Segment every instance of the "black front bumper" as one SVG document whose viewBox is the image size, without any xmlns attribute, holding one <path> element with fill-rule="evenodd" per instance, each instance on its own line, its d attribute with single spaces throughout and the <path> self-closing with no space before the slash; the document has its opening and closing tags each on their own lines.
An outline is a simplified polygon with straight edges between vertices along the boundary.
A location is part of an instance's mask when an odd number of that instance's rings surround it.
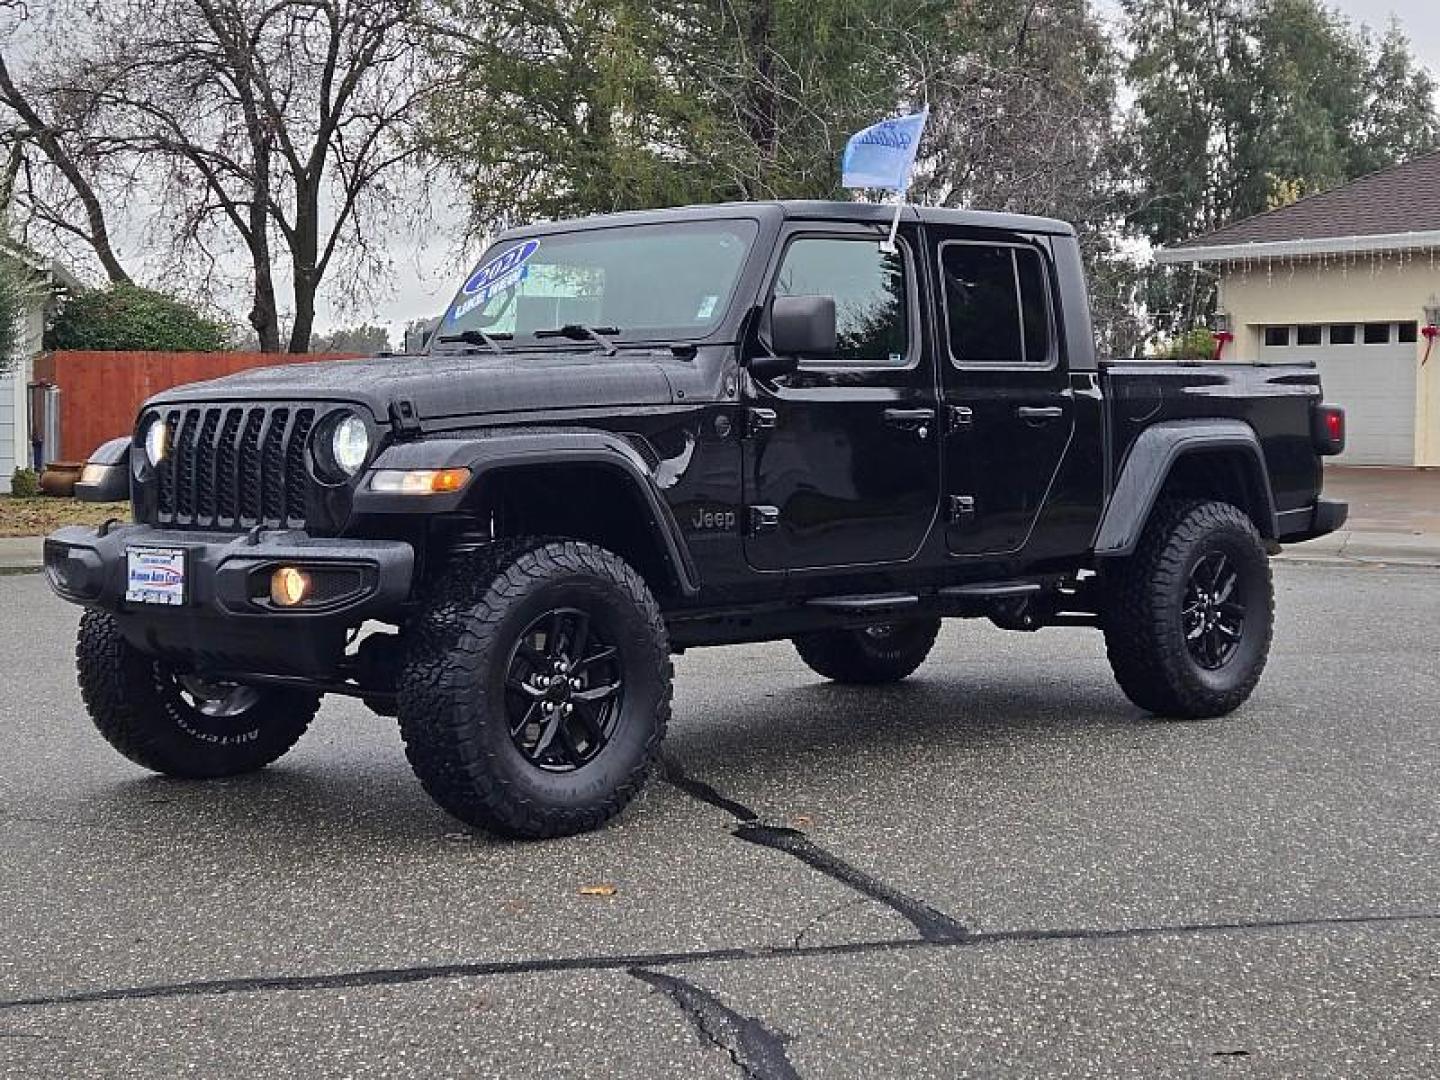
<svg viewBox="0 0 1440 1080">
<path fill-rule="evenodd" d="M 330 673 L 342 657 L 346 630 L 368 619 L 395 621 L 410 594 L 414 567 L 414 548 L 401 541 L 314 538 L 303 532 L 289 531 L 234 535 L 158 529 L 144 525 L 120 525 L 98 530 L 75 526 L 61 529 L 45 539 L 45 572 L 54 591 L 68 601 L 113 612 L 128 640 L 148 653 L 169 657 L 197 669 L 266 672 L 320 676 Z M 133 547 L 183 550 L 185 583 L 183 603 L 176 607 L 127 601 L 128 551 Z M 311 576 L 315 595 L 299 606 L 284 608 L 271 602 L 269 582 L 275 569 L 294 566 Z"/>
</svg>

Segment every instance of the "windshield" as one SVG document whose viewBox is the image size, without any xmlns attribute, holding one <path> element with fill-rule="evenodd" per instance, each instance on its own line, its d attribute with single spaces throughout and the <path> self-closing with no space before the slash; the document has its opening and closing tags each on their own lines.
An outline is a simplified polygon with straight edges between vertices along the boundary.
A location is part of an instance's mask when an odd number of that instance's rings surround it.
<svg viewBox="0 0 1440 1080">
<path fill-rule="evenodd" d="M 723 318 L 758 226 L 751 220 L 725 220 L 605 228 L 508 241 L 490 250 L 462 287 L 438 331 L 441 337 L 479 330 L 491 336 L 525 336 L 569 326 L 587 326 L 626 340 L 703 338 Z"/>
</svg>

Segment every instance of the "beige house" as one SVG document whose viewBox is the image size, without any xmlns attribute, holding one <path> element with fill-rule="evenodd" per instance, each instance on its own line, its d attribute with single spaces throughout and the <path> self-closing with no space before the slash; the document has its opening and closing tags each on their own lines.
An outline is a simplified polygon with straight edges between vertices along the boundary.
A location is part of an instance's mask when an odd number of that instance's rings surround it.
<svg viewBox="0 0 1440 1080">
<path fill-rule="evenodd" d="M 1440 332 L 1440 152 L 1368 176 L 1270 213 L 1258 215 L 1156 255 L 1165 264 L 1199 264 L 1219 275 L 1219 319 L 1234 335 L 1225 358 L 1256 362 L 1314 361 L 1320 370 L 1327 399 L 1347 407 L 1350 446 L 1341 461 L 1352 464 L 1440 467 L 1440 340 L 1431 337 Z"/>
</svg>

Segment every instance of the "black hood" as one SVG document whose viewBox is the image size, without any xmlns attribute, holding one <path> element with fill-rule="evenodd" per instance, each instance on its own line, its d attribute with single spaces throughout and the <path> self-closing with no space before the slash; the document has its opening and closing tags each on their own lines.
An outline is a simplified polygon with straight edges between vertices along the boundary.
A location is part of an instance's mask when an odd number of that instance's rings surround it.
<svg viewBox="0 0 1440 1080">
<path fill-rule="evenodd" d="M 345 361 L 306 362 L 249 370 L 213 380 L 175 387 L 152 398 L 151 405 L 197 402 L 302 401 L 336 401 L 367 405 L 379 419 L 387 416 L 391 401 L 409 400 L 422 420 L 523 411 L 672 404 L 672 386 L 655 354 L 627 351 L 611 357 L 598 350 L 494 354 L 476 353 L 376 357 Z"/>
</svg>

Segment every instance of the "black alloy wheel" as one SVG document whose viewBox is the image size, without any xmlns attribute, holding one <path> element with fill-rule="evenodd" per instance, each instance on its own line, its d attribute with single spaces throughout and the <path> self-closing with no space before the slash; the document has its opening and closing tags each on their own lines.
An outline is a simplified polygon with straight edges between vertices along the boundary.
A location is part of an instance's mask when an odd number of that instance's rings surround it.
<svg viewBox="0 0 1440 1080">
<path fill-rule="evenodd" d="M 610 743 L 623 716 L 624 664 L 619 648 L 603 639 L 587 613 L 571 607 L 548 612 L 531 622 L 511 651 L 506 678 L 506 705 L 511 739 L 524 758 L 537 768 L 554 773 L 572 772 L 587 765 Z"/>
<path fill-rule="evenodd" d="M 1224 667 L 1235 655 L 1244 634 L 1245 610 L 1240 584 L 1240 572 L 1223 550 L 1212 550 L 1197 560 L 1190 572 L 1183 603 L 1182 616 L 1187 646 L 1196 663 L 1207 670 L 1214 671 Z"/>
</svg>

